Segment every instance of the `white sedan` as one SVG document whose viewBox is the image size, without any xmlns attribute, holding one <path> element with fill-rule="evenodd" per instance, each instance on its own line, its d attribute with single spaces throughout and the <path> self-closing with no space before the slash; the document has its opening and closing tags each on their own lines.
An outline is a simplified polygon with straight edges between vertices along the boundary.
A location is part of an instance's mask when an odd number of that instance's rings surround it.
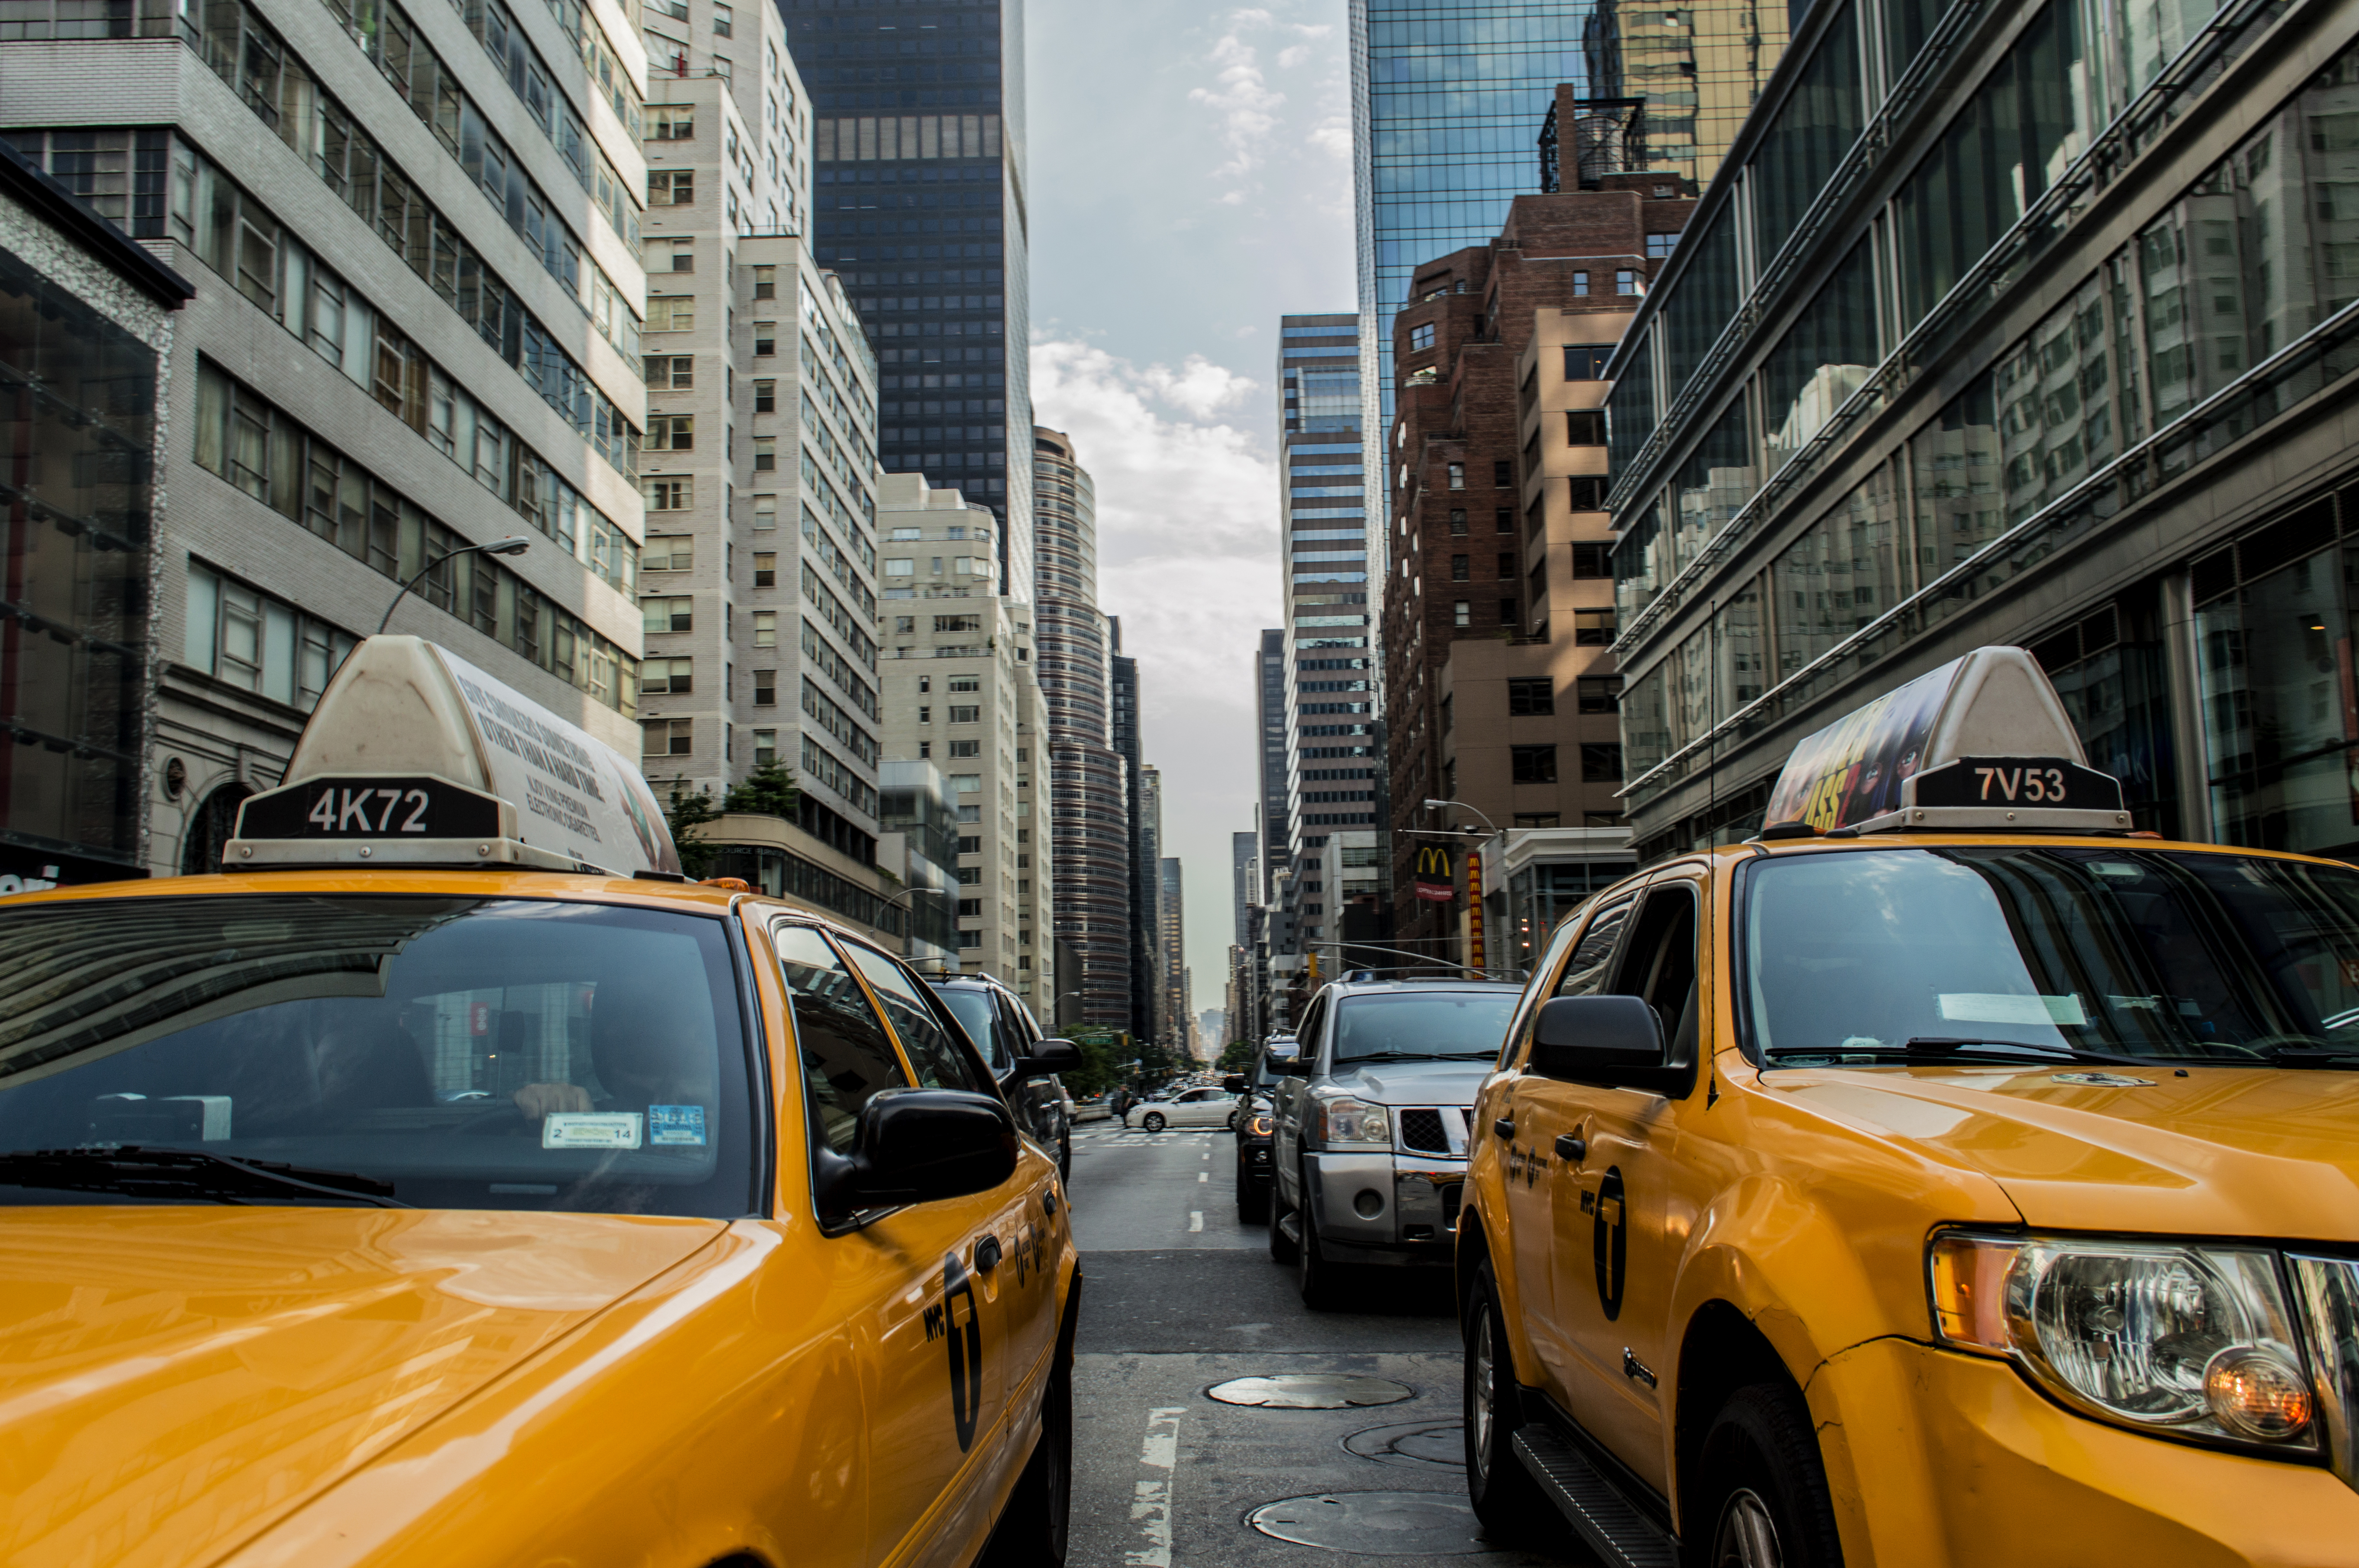
<svg viewBox="0 0 2359 1568">
<path fill-rule="evenodd" d="M 1218 1087 L 1187 1089 L 1170 1100 L 1144 1102 L 1130 1108 L 1123 1118 L 1125 1127 L 1134 1125 L 1152 1134 L 1169 1127 L 1224 1127 L 1229 1126 L 1239 1104 L 1237 1097 Z"/>
</svg>

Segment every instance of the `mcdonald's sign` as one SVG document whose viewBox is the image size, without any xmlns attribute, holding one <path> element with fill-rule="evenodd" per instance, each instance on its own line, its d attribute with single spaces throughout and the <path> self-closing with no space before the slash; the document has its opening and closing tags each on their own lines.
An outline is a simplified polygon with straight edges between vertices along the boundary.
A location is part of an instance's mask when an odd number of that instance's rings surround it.
<svg viewBox="0 0 2359 1568">
<path fill-rule="evenodd" d="M 1421 899 L 1452 903 L 1455 898 L 1455 881 L 1450 851 L 1446 846 L 1428 845 L 1418 848 L 1416 856 L 1414 878 L 1417 896 Z"/>
</svg>

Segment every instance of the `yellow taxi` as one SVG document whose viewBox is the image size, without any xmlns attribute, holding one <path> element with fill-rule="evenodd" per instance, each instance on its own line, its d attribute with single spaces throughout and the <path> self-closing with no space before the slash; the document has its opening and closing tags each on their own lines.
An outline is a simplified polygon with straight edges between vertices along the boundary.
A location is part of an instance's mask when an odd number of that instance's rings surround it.
<svg viewBox="0 0 2359 1568">
<path fill-rule="evenodd" d="M 821 918 L 733 887 L 686 884 L 654 798 L 623 757 L 434 645 L 380 636 L 347 660 L 305 732 L 284 788 L 248 800 L 223 875 L 54 891 L 0 905 L 0 1562 L 19 1568 L 395 1564 L 676 1566 L 1061 1564 L 1070 1470 L 1071 1367 L 1081 1275 L 1053 1156 L 1027 1139 L 953 1018 L 899 960 Z M 1028 1077 L 1071 1065 L 1071 1047 L 1048 1040 L 1016 1068 Z"/>
<path fill-rule="evenodd" d="M 1553 932 L 1481 1095 L 1456 1261 L 1464 1308 L 1468 1485 L 1483 1519 L 1508 1530 L 1561 1513 L 1608 1563 L 1766 1568 L 2130 1563 L 2359 1564 L 2359 871 L 2310 857 L 2171 842 L 2131 831 L 2117 782 L 2092 770 L 2053 689 L 2021 649 L 1985 648 L 1886 695 L 1797 747 L 1756 841 L 1668 861 L 1599 894 Z"/>
</svg>

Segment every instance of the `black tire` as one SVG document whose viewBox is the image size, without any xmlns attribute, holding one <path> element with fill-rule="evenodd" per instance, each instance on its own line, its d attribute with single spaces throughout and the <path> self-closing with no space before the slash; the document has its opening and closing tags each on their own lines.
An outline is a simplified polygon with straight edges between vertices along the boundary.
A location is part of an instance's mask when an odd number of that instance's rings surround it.
<svg viewBox="0 0 2359 1568">
<path fill-rule="evenodd" d="M 1042 1433 L 1006 1505 L 977 1568 L 1064 1568 L 1068 1552 L 1071 1477 L 1071 1391 L 1070 1369 L 1061 1367 L 1052 1372 L 1044 1402 Z"/>
<path fill-rule="evenodd" d="M 1493 1271 L 1487 1259 L 1480 1265 L 1461 1312 L 1465 1362 L 1462 1380 L 1466 1466 L 1470 1502 L 1487 1531 L 1502 1541 L 1521 1541 L 1562 1532 L 1562 1522 L 1537 1482 L 1513 1452 L 1512 1438 L 1522 1423 L 1522 1407 Z"/>
<path fill-rule="evenodd" d="M 1306 1207 L 1301 1215 L 1301 1238 L 1298 1252 L 1298 1281 L 1300 1297 L 1305 1306 L 1315 1312 L 1338 1310 L 1343 1299 L 1343 1278 L 1346 1269 L 1332 1261 L 1321 1246 L 1313 1214 Z"/>
<path fill-rule="evenodd" d="M 1071 1162 L 1071 1147 L 1070 1131 L 1060 1140 L 1058 1160 L 1060 1181 L 1070 1187 Z"/>
<path fill-rule="evenodd" d="M 1238 1218 L 1241 1224 L 1259 1223 L 1266 1217 L 1269 1205 L 1268 1188 L 1254 1181 L 1241 1161 L 1235 1174 L 1235 1197 Z"/>
<path fill-rule="evenodd" d="M 1796 1390 L 1779 1382 L 1741 1388 L 1725 1401 L 1706 1433 L 1685 1514 L 1696 1526 L 1688 1538 L 1687 1561 L 1690 1568 L 1841 1568 L 1842 1552 L 1826 1476 L 1809 1412 Z"/>
<path fill-rule="evenodd" d="M 1282 1266 L 1295 1263 L 1298 1253 L 1298 1244 L 1288 1237 L 1282 1226 L 1282 1220 L 1293 1211 L 1287 1205 L 1274 1174 L 1270 1189 L 1267 1206 L 1268 1226 L 1268 1250 L 1273 1260 Z"/>
<path fill-rule="evenodd" d="M 1142 1117 L 1141 1127 L 1147 1132 L 1152 1134 L 1163 1131 L 1167 1124 L 1166 1118 L 1159 1112 L 1148 1112 Z"/>
</svg>

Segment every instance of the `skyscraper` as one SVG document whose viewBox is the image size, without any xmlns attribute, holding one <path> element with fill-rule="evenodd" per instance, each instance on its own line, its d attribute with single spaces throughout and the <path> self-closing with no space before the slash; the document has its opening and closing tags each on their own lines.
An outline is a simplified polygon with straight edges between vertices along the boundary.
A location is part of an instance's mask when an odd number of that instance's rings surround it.
<svg viewBox="0 0 2359 1568">
<path fill-rule="evenodd" d="M 1375 736 L 1365 474 L 1363 464 L 1358 318 L 1350 312 L 1281 317 L 1277 373 L 1280 394 L 1281 530 L 1288 573 L 1283 650 L 1286 833 L 1275 864 L 1297 873 L 1281 884 L 1280 903 L 1294 914 L 1292 938 L 1304 943 L 1332 938 L 1321 877 L 1304 877 L 1334 833 L 1373 834 L 1377 824 L 1380 757 Z"/>
<path fill-rule="evenodd" d="M 1130 824 L 1136 786 L 1128 765 L 1115 747 L 1116 722 L 1110 642 L 1114 627 L 1096 604 L 1094 491 L 1068 436 L 1036 427 L 1027 465 L 1039 497 L 1042 547 L 1036 562 L 1038 671 L 1045 712 L 1051 810 L 1055 936 L 1077 953 L 1080 966 L 1061 970 L 1060 989 L 1081 993 L 1081 1019 L 1094 1027 L 1132 1028 L 1134 879 Z"/>
<path fill-rule="evenodd" d="M 888 472 L 919 471 L 998 515 L 1002 592 L 1023 599 L 1033 583 L 1030 409 L 1025 346 L 1028 337 L 1025 185 L 1022 0 L 777 0 L 812 102 L 816 259 L 841 273 L 880 362 L 879 463 Z"/>
</svg>

